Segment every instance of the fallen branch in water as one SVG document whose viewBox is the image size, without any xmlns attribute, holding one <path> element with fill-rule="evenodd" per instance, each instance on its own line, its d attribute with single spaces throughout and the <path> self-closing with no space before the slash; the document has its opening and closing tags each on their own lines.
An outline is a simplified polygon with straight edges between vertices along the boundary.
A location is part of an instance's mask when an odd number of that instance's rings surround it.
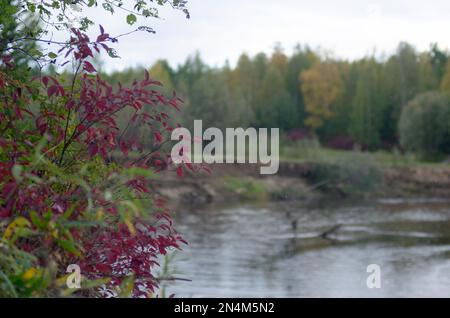
<svg viewBox="0 0 450 318">
<path fill-rule="evenodd" d="M 187 281 L 191 282 L 193 280 L 184 278 L 176 277 L 160 277 L 155 279 L 159 282 L 160 281 Z"/>
<path fill-rule="evenodd" d="M 327 240 L 335 241 L 336 240 L 328 236 L 336 232 L 342 227 L 342 224 L 338 224 L 321 233 L 319 236 L 320 237 Z"/>
</svg>

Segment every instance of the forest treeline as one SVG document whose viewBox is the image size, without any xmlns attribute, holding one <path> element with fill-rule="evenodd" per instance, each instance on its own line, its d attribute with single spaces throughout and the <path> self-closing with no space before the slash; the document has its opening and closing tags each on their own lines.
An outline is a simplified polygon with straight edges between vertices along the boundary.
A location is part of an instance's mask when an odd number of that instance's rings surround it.
<svg viewBox="0 0 450 318">
<path fill-rule="evenodd" d="M 450 95 L 450 67 L 448 51 L 440 49 L 437 44 L 432 44 L 427 51 L 419 52 L 412 45 L 403 42 L 398 45 L 396 53 L 383 59 L 370 56 L 351 61 L 326 57 L 306 46 L 298 45 L 289 57 L 278 45 L 270 55 L 260 53 L 253 56 L 242 54 L 233 68 L 226 64 L 222 67 L 209 67 L 198 54 L 188 57 L 184 63 L 173 69 L 166 60 L 159 60 L 150 69 L 150 75 L 162 82 L 166 91 L 176 90 L 185 102 L 182 112 L 177 115 L 181 125 L 191 127 L 194 119 L 202 119 L 205 126 L 223 127 L 278 127 L 289 136 L 317 136 L 321 143 L 345 147 L 349 143 L 369 150 L 390 149 L 400 145 L 399 124 L 402 110 L 407 103 L 422 93 L 434 91 Z M 142 68 L 130 68 L 123 71 L 104 74 L 111 83 L 128 83 L 142 73 Z"/>
</svg>

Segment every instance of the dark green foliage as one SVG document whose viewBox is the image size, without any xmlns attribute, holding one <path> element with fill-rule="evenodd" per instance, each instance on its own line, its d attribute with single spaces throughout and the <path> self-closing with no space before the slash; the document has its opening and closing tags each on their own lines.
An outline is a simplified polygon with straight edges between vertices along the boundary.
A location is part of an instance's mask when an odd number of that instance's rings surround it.
<svg viewBox="0 0 450 318">
<path fill-rule="evenodd" d="M 328 192 L 333 192 L 341 196 L 363 196 L 371 193 L 377 190 L 377 187 L 383 182 L 383 176 L 381 168 L 367 156 L 363 154 L 355 154 L 348 158 L 332 162 L 328 161 L 319 161 L 311 164 L 311 172 L 308 177 L 313 186 Z"/>
<path fill-rule="evenodd" d="M 435 160 L 450 152 L 450 133 L 449 129 L 450 119 L 450 104 L 447 96 L 436 92 L 428 92 L 420 95 L 409 102 L 403 109 L 399 123 L 400 142 L 405 149 L 417 153 L 420 158 L 428 160 Z"/>
</svg>

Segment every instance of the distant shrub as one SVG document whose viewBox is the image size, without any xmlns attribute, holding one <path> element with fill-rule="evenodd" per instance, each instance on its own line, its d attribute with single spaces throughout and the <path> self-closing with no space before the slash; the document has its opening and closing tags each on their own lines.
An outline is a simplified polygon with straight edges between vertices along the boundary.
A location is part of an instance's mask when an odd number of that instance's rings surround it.
<svg viewBox="0 0 450 318">
<path fill-rule="evenodd" d="M 449 132 L 450 114 L 450 104 L 448 99 L 445 95 L 435 92 L 427 92 L 416 97 L 405 106 L 402 111 L 399 123 L 399 131 L 400 143 L 407 151 L 411 151 L 418 155 L 418 157 L 424 160 L 435 160 L 450 152 L 450 136 Z"/>
<path fill-rule="evenodd" d="M 299 187 L 295 187 L 289 186 L 291 187 L 282 187 L 271 190 L 269 193 L 270 198 L 275 201 L 296 200 L 304 200 L 308 198 L 308 189 L 303 189 Z"/>
<path fill-rule="evenodd" d="M 333 149 L 342 150 L 352 150 L 355 148 L 356 144 L 355 140 L 350 137 L 346 136 L 336 136 L 329 140 L 326 144 L 326 146 Z"/>
<path fill-rule="evenodd" d="M 303 128 L 297 128 L 291 130 L 286 133 L 286 137 L 291 141 L 297 141 L 307 139 L 313 139 L 313 137 L 310 131 L 310 130 Z"/>
<path fill-rule="evenodd" d="M 364 196 L 377 190 L 378 186 L 382 183 L 383 175 L 381 168 L 369 157 L 363 154 L 353 154 L 344 160 L 341 159 L 334 162 L 322 161 L 312 163 L 311 172 L 309 176 L 310 181 L 320 189 L 326 192 L 333 192 L 342 196 Z"/>
</svg>

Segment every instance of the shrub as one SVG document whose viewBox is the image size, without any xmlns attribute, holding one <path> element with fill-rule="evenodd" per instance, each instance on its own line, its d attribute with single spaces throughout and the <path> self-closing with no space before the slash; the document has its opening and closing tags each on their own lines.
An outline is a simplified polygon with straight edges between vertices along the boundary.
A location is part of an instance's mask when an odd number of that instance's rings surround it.
<svg viewBox="0 0 450 318">
<path fill-rule="evenodd" d="M 350 137 L 346 136 L 335 136 L 329 140 L 326 144 L 327 147 L 332 149 L 343 150 L 351 150 L 355 149 L 356 144 L 355 140 Z"/>
<path fill-rule="evenodd" d="M 79 296 L 151 296 L 158 291 L 159 282 L 154 273 L 160 259 L 170 251 L 179 248 L 184 241 L 173 227 L 167 208 L 148 186 L 148 180 L 158 172 L 170 166 L 170 156 L 157 153 L 173 128 L 165 111 L 170 108 L 178 109 L 182 101 L 175 95 L 165 96 L 158 89 L 162 84 L 150 78 L 148 72 L 130 86 L 114 88 L 101 78 L 90 61 L 100 50 L 116 55 L 110 45 L 118 40 L 100 27 L 100 32 L 94 41 L 80 28 L 71 28 L 68 42 L 55 42 L 45 38 L 46 32 L 37 28 L 34 32 L 36 39 L 13 33 L 11 38 L 5 39 L 8 48 L 0 53 L 0 296 L 34 297 L 51 296 L 64 296 L 74 291 Z M 59 54 L 46 51 L 24 51 L 40 65 L 50 62 L 56 65 L 71 63 L 75 70 L 66 77 L 56 74 L 49 77 L 42 69 L 33 77 L 31 72 L 18 68 L 16 56 L 25 49 L 14 51 L 21 42 L 35 40 L 57 46 Z M 144 149 L 141 140 L 127 134 L 127 126 L 121 129 L 117 123 L 118 113 L 125 111 L 133 113 L 131 121 L 148 127 L 154 140 L 151 149 Z M 69 290 L 65 285 L 66 270 L 69 264 L 79 264 L 83 277 L 82 290 Z M 52 11 L 45 9 L 47 4 L 38 6 L 32 1 L 27 1 L 29 12 L 52 17 Z M 20 16 L 16 8 L 6 11 L 1 7 L 0 18 Z M 113 154 L 119 152 L 124 155 L 121 163 L 114 161 Z M 181 175 L 183 167 L 179 166 L 176 171 Z M 6 20 L 0 19 L 0 29 Z M 8 41 L 16 43 L 13 47 Z"/>
<path fill-rule="evenodd" d="M 326 161 L 318 161 L 311 164 L 311 172 L 309 175 L 310 182 L 320 190 L 331 192 L 344 196 L 363 196 L 375 192 L 383 180 L 383 174 L 381 169 L 368 155 L 362 154 L 353 154 L 345 159 L 340 159 L 334 162 Z"/>
<path fill-rule="evenodd" d="M 402 111 L 399 123 L 399 131 L 400 143 L 407 151 L 411 151 L 418 155 L 419 158 L 426 160 L 435 160 L 450 152 L 450 133 L 449 129 L 450 119 L 450 104 L 448 99 L 445 95 L 435 92 L 427 92 L 416 97 L 405 106 Z"/>
</svg>

